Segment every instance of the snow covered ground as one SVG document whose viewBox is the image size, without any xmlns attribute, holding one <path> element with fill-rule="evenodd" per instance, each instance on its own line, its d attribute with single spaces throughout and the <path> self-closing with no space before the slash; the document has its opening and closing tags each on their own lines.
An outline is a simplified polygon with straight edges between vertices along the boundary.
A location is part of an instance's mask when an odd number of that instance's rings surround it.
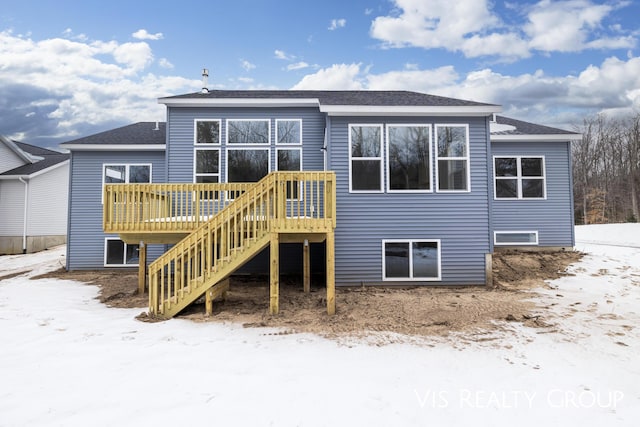
<svg viewBox="0 0 640 427">
<path fill-rule="evenodd" d="M 64 257 L 64 247 L 34 255 L 0 257 L 0 276 L 31 269 L 35 271 L 0 281 L 0 426 L 104 426 L 235 425 L 258 426 L 442 426 L 446 425 L 503 426 L 638 426 L 640 415 L 640 224 L 576 227 L 577 249 L 589 254 L 571 269 L 575 275 L 558 279 L 537 298 L 553 328 L 535 329 L 509 322 L 507 331 L 494 335 L 470 334 L 429 340 L 416 344 L 393 344 L 380 347 L 356 340 L 337 342 L 305 334 L 279 335 L 277 330 L 175 320 L 152 324 L 134 320 L 140 309 L 110 309 L 96 301 L 96 287 L 57 279 L 29 280 L 29 276 L 58 268 Z"/>
</svg>

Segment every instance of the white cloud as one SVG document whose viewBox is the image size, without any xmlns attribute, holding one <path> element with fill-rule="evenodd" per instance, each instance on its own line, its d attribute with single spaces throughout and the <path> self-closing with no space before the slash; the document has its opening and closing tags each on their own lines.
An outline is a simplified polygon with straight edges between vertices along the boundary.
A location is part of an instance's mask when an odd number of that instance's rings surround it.
<svg viewBox="0 0 640 427">
<path fill-rule="evenodd" d="M 338 29 L 338 28 L 342 28 L 346 26 L 346 19 L 342 18 L 338 19 L 332 19 L 328 28 L 328 30 L 332 31 Z"/>
<path fill-rule="evenodd" d="M 88 37 L 84 34 L 75 34 L 71 28 L 66 28 L 62 33 L 63 36 L 67 38 L 82 41 L 87 41 Z"/>
<path fill-rule="evenodd" d="M 145 42 L 137 42 L 135 43 L 125 43 L 120 45 L 116 45 L 112 53 L 116 61 L 126 65 L 137 71 L 143 69 L 153 61 L 153 55 L 150 46 Z"/>
<path fill-rule="evenodd" d="M 546 75 L 542 70 L 512 76 L 499 73 L 488 68 L 461 75 L 451 66 L 445 66 L 434 69 L 420 70 L 409 68 L 376 74 L 358 64 L 336 64 L 303 77 L 292 89 L 409 90 L 502 105 L 506 114 L 526 120 L 569 128 L 573 122 L 577 123 L 586 115 L 601 111 L 629 113 L 640 109 L 640 56 L 626 60 L 610 57 L 597 66 L 591 65 L 575 75 L 557 76 Z"/>
<path fill-rule="evenodd" d="M 281 50 L 276 49 L 274 52 L 274 54 L 275 58 L 283 60 L 291 61 L 295 59 L 296 57 L 293 55 L 288 54 L 285 52 Z"/>
<path fill-rule="evenodd" d="M 168 59 L 164 58 L 160 58 L 158 62 L 159 66 L 166 69 L 173 69 L 174 67 L 174 66 Z"/>
<path fill-rule="evenodd" d="M 3 59 L 0 68 L 0 85 L 3 89 L 3 96 L 13 101 L 6 104 L 0 103 L 0 128 L 11 134 L 24 134 L 24 142 L 35 142 L 40 138 L 53 137 L 66 140 L 110 127 L 145 120 L 164 120 L 164 108 L 155 102 L 158 97 L 196 90 L 200 87 L 200 81 L 174 76 L 158 76 L 144 72 L 153 59 L 152 51 L 146 43 L 119 43 L 115 41 L 94 41 L 89 43 L 59 38 L 37 40 L 3 31 L 0 35 L 0 55 Z M 24 115 L 34 111 L 28 122 L 24 121 Z"/>
<path fill-rule="evenodd" d="M 310 67 L 309 66 L 309 64 L 303 61 L 287 65 L 287 70 L 289 71 L 302 69 Z"/>
<path fill-rule="evenodd" d="M 394 0 L 396 8 L 390 15 L 377 17 L 372 23 L 370 33 L 372 37 L 382 41 L 385 48 L 417 47 L 428 49 L 440 48 L 462 52 L 466 57 L 495 56 L 508 61 L 530 56 L 533 50 L 545 52 L 573 52 L 588 49 L 624 49 L 635 46 L 635 35 L 625 34 L 620 26 L 614 27 L 614 34 L 608 35 L 603 32 L 603 21 L 614 9 L 627 6 L 623 1 L 617 5 L 603 4 L 593 4 L 588 0 L 572 0 L 558 1 L 544 0 L 523 10 L 526 20 L 522 25 L 523 31 L 508 28 L 493 11 L 489 0 L 459 0 L 453 3 L 449 0 Z"/>
<path fill-rule="evenodd" d="M 246 60 L 241 60 L 241 67 L 246 71 L 251 71 L 251 70 L 256 68 L 256 65 Z"/>
<path fill-rule="evenodd" d="M 532 8 L 528 15 L 529 22 L 525 25 L 524 30 L 530 38 L 529 44 L 531 48 L 543 51 L 576 52 L 589 48 L 604 49 L 610 48 L 615 49 L 632 47 L 634 43 L 633 37 L 623 36 L 612 37 L 602 36 L 589 40 L 594 30 L 600 28 L 604 19 L 614 10 L 614 6 L 607 4 L 594 4 L 586 0 L 575 0 L 559 1 L 542 0 Z M 619 33 L 622 29 L 618 27 L 615 31 Z"/>
<path fill-rule="evenodd" d="M 322 69 L 313 74 L 306 75 L 303 79 L 291 88 L 295 90 L 336 90 L 340 89 L 347 90 L 359 90 L 365 88 L 360 79 L 360 64 L 335 64 L 328 68 Z"/>
<path fill-rule="evenodd" d="M 373 9 L 370 8 L 366 8 L 364 12 L 365 15 L 368 16 L 372 14 L 373 13 Z"/>
<path fill-rule="evenodd" d="M 459 0 L 455 2 L 448 0 L 395 0 L 396 7 L 402 12 L 395 16 L 379 16 L 372 22 L 371 31 L 372 37 L 382 40 L 389 47 L 398 47 L 413 46 L 427 48 L 444 48 L 454 50 L 459 50 L 463 43 L 465 35 L 483 32 L 495 27 L 499 24 L 499 19 L 488 10 L 487 0 Z"/>
<path fill-rule="evenodd" d="M 412 70 L 392 71 L 380 74 L 369 74 L 365 77 L 368 83 L 367 88 L 373 90 L 410 90 L 428 93 L 432 93 L 439 88 L 453 84 L 457 81 L 458 76 L 453 66 L 444 66 L 430 70 Z"/>
<path fill-rule="evenodd" d="M 140 29 L 132 34 L 132 38 L 133 37 L 140 40 L 159 40 L 164 38 L 163 33 L 160 32 L 153 34 L 148 33 L 146 29 Z"/>
</svg>

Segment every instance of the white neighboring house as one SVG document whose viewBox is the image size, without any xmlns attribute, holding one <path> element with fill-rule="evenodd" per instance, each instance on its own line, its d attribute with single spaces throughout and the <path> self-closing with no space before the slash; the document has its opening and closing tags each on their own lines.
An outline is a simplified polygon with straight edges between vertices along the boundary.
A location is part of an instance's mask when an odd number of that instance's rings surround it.
<svg viewBox="0 0 640 427">
<path fill-rule="evenodd" d="M 70 155 L 11 140 L 0 134 L 0 255 L 37 252 L 66 242 L 68 209 L 69 165 Z"/>
</svg>

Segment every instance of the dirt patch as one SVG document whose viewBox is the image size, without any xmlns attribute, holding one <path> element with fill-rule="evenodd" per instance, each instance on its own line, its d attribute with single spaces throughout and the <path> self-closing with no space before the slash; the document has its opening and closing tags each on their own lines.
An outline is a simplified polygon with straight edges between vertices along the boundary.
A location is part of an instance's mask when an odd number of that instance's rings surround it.
<svg viewBox="0 0 640 427">
<path fill-rule="evenodd" d="M 215 301 L 213 316 L 207 317 L 204 313 L 204 302 L 200 300 L 188 307 L 179 317 L 201 322 L 237 322 L 247 327 L 266 327 L 283 328 L 283 333 L 310 332 L 329 337 L 364 334 L 374 331 L 420 336 L 443 336 L 450 333 L 475 329 L 490 330 L 497 328 L 496 321 L 521 322 L 532 327 L 546 327 L 544 311 L 531 301 L 532 289 L 547 286 L 545 281 L 566 275 L 566 267 L 580 259 L 582 254 L 575 252 L 512 252 L 496 253 L 493 260 L 494 287 L 432 287 L 392 288 L 372 287 L 340 288 L 336 290 L 336 316 L 326 315 L 326 295 L 322 280 L 315 280 L 310 293 L 304 294 L 300 278 L 282 278 L 280 289 L 280 315 L 269 316 L 269 286 L 265 277 L 233 277 L 226 301 Z M 100 287 L 99 299 L 109 306 L 147 308 L 147 295 L 137 295 L 137 271 L 85 271 L 67 272 L 60 270 L 39 277 L 54 277 L 94 284 Z"/>
</svg>

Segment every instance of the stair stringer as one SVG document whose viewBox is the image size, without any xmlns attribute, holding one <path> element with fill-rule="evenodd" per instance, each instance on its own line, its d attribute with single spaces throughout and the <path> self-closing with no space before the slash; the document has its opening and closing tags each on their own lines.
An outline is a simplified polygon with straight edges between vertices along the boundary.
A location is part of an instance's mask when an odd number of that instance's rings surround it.
<svg viewBox="0 0 640 427">
<path fill-rule="evenodd" d="M 171 318 L 205 294 L 210 287 L 225 279 L 269 245 L 270 241 L 270 232 L 265 232 L 263 236 L 249 245 L 241 252 L 236 252 L 228 262 L 222 263 L 219 269 L 203 280 L 191 289 L 187 289 L 183 292 L 181 300 L 173 303 L 170 298 L 161 302 L 160 313 L 155 317 L 166 318 Z"/>
<path fill-rule="evenodd" d="M 253 185 L 208 221 L 195 230 L 153 262 L 149 267 L 149 316 L 168 319 L 172 317 L 199 298 L 212 286 L 227 277 L 267 246 L 269 245 L 277 191 L 276 186 L 276 173 L 271 173 Z M 215 256 L 208 237 L 214 236 L 218 243 L 226 242 L 227 246 L 224 255 Z M 175 270 L 179 265 L 181 269 L 187 266 L 200 273 L 195 276 L 182 277 L 182 270 Z M 254 227 L 237 227 L 238 222 L 243 222 L 247 217 Z"/>
</svg>

